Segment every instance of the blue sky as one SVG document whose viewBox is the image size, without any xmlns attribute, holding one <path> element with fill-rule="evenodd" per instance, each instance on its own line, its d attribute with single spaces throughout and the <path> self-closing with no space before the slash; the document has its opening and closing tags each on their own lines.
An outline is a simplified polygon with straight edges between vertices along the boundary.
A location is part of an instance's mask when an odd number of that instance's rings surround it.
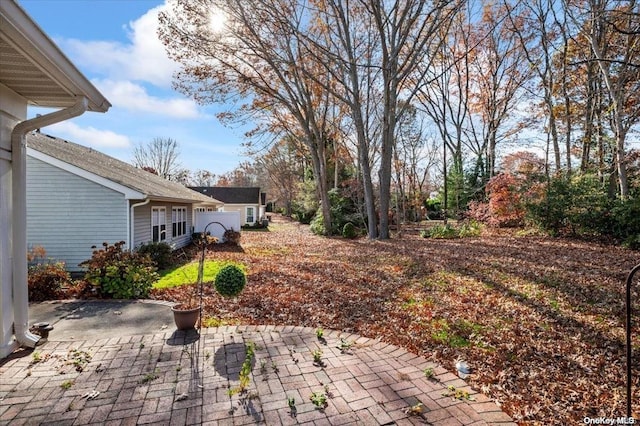
<svg viewBox="0 0 640 426">
<path fill-rule="evenodd" d="M 135 145 L 148 142 L 157 137 L 169 137 L 177 140 L 180 146 L 180 164 L 191 171 L 205 169 L 219 175 L 231 170 L 246 158 L 242 155 L 243 129 L 230 129 L 220 124 L 214 114 L 226 109 L 221 105 L 201 106 L 172 89 L 172 74 L 178 67 L 166 57 L 163 46 L 156 38 L 157 12 L 166 7 L 165 0 L 17 0 L 31 17 L 111 103 L 113 107 L 105 114 L 88 112 L 77 118 L 41 129 L 43 132 L 94 148 L 124 161 L 131 162 Z M 35 108 L 29 111 L 30 117 L 41 111 Z"/>
</svg>

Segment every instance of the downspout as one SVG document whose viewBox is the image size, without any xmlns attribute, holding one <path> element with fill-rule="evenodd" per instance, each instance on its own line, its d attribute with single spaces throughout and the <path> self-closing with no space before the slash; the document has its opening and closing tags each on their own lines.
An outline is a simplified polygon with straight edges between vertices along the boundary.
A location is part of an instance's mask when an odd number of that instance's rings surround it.
<svg viewBox="0 0 640 426">
<path fill-rule="evenodd" d="M 134 234 L 135 221 L 134 218 L 134 208 L 146 205 L 151 201 L 148 197 L 147 199 L 139 203 L 134 204 L 130 206 L 130 211 L 129 220 L 130 224 L 129 229 L 129 239 L 128 243 L 129 247 L 128 246 L 129 250 L 133 250 Z"/>
<path fill-rule="evenodd" d="M 26 172 L 26 134 L 30 131 L 76 117 L 87 111 L 89 101 L 82 95 L 73 106 L 58 111 L 21 122 L 15 126 L 11 134 L 12 160 L 12 201 L 13 205 L 12 220 L 12 245 L 13 265 L 12 269 L 13 277 L 12 283 L 14 319 L 14 336 L 22 346 L 34 348 L 40 337 L 29 332 L 28 324 L 27 243 Z"/>
</svg>

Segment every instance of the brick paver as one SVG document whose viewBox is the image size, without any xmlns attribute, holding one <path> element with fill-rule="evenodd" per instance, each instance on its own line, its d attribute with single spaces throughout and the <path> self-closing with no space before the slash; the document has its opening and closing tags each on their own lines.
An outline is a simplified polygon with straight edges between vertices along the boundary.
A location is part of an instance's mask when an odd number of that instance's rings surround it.
<svg viewBox="0 0 640 426">
<path fill-rule="evenodd" d="M 473 392 L 463 381 L 439 366 L 400 348 L 356 335 L 327 330 L 320 341 L 312 328 L 271 326 L 226 326 L 201 330 L 200 340 L 195 333 L 173 332 L 144 336 L 126 336 L 96 341 L 48 342 L 33 351 L 19 351 L 0 363 L 0 425 L 27 424 L 169 424 L 173 425 L 218 424 L 250 425 L 255 424 L 378 425 L 425 424 L 450 425 L 515 424 L 496 404 L 483 395 Z M 240 377 L 248 343 L 255 344 L 255 357 L 252 361 L 247 388 L 240 391 Z M 447 386 L 468 390 L 472 400 L 455 400 Z M 314 362 L 312 351 L 322 350 L 321 363 Z M 338 349 L 342 339 L 354 345 L 343 351 Z M 428 380 L 422 371 L 428 366 L 436 375 Z"/>
</svg>

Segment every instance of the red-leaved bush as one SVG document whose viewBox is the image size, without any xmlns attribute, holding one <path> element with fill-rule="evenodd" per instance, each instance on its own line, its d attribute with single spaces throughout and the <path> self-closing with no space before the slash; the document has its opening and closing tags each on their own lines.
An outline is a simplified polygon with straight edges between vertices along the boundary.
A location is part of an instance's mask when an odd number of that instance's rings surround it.
<svg viewBox="0 0 640 426">
<path fill-rule="evenodd" d="M 486 191 L 489 199 L 488 203 L 474 202 L 470 202 L 468 216 L 491 227 L 516 227 L 522 225 L 525 217 L 525 209 L 523 205 L 521 193 L 522 183 L 520 179 L 509 173 L 502 173 L 493 177 L 488 183 L 486 187 Z"/>
</svg>

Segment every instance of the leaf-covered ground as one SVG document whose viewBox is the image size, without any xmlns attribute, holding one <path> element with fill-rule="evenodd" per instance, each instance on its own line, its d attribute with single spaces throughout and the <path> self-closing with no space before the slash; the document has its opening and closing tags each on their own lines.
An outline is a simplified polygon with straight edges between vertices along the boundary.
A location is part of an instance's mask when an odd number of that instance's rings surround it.
<svg viewBox="0 0 640 426">
<path fill-rule="evenodd" d="M 384 340 L 436 361 L 453 371 L 456 358 L 464 358 L 474 369 L 467 382 L 494 399 L 521 424 L 578 424 L 586 417 L 617 417 L 626 414 L 625 371 L 625 280 L 630 269 L 640 261 L 640 253 L 612 246 L 570 240 L 538 237 L 515 237 L 510 232 L 457 240 L 432 240 L 409 235 L 387 241 L 349 240 L 313 236 L 305 226 L 279 219 L 268 232 L 243 232 L 240 248 L 218 247 L 207 254 L 212 258 L 238 261 L 248 265 L 248 285 L 236 300 L 221 299 L 210 286 L 205 289 L 205 314 L 231 323 L 297 325 L 338 329 Z M 635 418 L 640 418 L 640 362 L 636 355 L 634 365 L 633 403 Z M 153 298 L 178 301 L 190 288 L 183 287 L 154 291 Z M 635 302 L 634 351 L 640 351 L 640 334 L 637 320 L 640 302 Z"/>
</svg>

